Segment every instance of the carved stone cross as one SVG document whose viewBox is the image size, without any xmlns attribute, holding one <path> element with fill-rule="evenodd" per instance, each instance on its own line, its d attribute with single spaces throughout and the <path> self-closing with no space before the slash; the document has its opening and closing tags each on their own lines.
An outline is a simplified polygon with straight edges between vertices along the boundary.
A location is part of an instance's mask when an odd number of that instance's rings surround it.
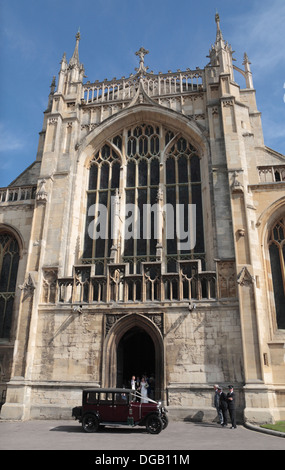
<svg viewBox="0 0 285 470">
<path fill-rule="evenodd" d="M 139 69 L 135 69 L 138 71 L 146 71 L 148 67 L 145 67 L 144 64 L 144 59 L 145 55 L 149 53 L 150 52 L 142 47 L 134 54 L 138 56 L 139 56 L 140 60 L 140 64 Z"/>
</svg>

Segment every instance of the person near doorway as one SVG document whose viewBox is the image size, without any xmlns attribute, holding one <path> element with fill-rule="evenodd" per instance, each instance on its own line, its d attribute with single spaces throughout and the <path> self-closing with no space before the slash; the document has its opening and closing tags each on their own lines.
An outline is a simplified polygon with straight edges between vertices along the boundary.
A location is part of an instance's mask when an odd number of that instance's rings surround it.
<svg viewBox="0 0 285 470">
<path fill-rule="evenodd" d="M 223 415 L 222 411 L 220 407 L 220 399 L 219 390 L 219 386 L 220 385 L 216 384 L 214 386 L 215 393 L 214 398 L 214 405 L 217 411 L 218 416 L 220 424 L 222 425 L 223 423 Z"/>
<path fill-rule="evenodd" d="M 136 390 L 136 380 L 134 374 L 131 379 L 131 388 L 132 390 Z"/>
<path fill-rule="evenodd" d="M 154 378 L 154 374 L 151 374 L 148 382 L 149 386 L 148 389 L 148 393 L 149 399 L 150 397 L 153 401 L 154 400 L 155 384 Z"/>
<path fill-rule="evenodd" d="M 231 428 L 231 429 L 235 429 L 237 427 L 236 424 L 236 417 L 235 398 L 235 394 L 233 390 L 233 386 L 229 384 L 228 389 L 229 387 L 229 393 L 228 391 L 227 398 L 228 408 L 232 425 Z"/>
<path fill-rule="evenodd" d="M 227 410 L 228 408 L 227 397 L 226 395 L 220 387 L 218 388 L 219 400 L 219 406 L 222 412 L 223 418 L 223 422 L 222 426 L 227 426 Z"/>
<path fill-rule="evenodd" d="M 148 384 L 144 376 L 143 376 L 140 383 L 141 402 L 142 403 L 147 403 L 148 401 L 148 393 L 147 388 L 148 390 Z"/>
<path fill-rule="evenodd" d="M 139 390 L 140 388 L 140 380 L 139 376 L 137 376 L 136 381 L 136 390 Z"/>
</svg>

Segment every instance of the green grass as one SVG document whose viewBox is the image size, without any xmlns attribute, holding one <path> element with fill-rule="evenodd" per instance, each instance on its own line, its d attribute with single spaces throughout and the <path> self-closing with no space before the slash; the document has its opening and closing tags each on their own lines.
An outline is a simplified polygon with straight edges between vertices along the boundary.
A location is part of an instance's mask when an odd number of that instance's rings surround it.
<svg viewBox="0 0 285 470">
<path fill-rule="evenodd" d="M 268 429 L 270 429 L 275 431 L 284 432 L 285 434 L 285 421 L 279 421 L 274 424 L 265 424 L 260 427 L 262 427 Z"/>
</svg>

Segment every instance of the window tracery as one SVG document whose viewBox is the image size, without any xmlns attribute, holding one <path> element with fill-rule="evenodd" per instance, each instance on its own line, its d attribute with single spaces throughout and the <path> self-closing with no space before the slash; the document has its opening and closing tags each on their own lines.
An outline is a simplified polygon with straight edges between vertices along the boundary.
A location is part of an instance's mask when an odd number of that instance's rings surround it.
<svg viewBox="0 0 285 470">
<path fill-rule="evenodd" d="M 133 205 L 135 212 L 130 225 L 125 227 L 124 248 L 124 261 L 130 262 L 130 273 L 140 273 L 140 262 L 149 261 L 155 261 L 156 257 L 156 247 L 157 241 L 154 231 L 154 224 L 151 224 L 151 238 L 145 238 L 146 225 L 150 222 L 144 220 L 144 205 L 148 205 L 152 206 L 156 203 L 160 180 L 159 175 L 159 127 L 155 127 L 150 125 L 142 125 L 128 130 L 127 151 L 126 160 L 127 172 L 126 189 L 125 187 L 126 204 Z M 126 231 L 128 228 L 136 233 L 137 237 L 130 237 Z"/>
<path fill-rule="evenodd" d="M 13 305 L 15 296 L 17 275 L 19 259 L 19 246 L 17 240 L 8 232 L 2 232 L 0 235 L 0 338 L 9 338 L 12 321 Z"/>
<path fill-rule="evenodd" d="M 83 258 L 92 259 L 96 265 L 96 274 L 102 274 L 106 266 L 107 259 L 110 255 L 110 250 L 112 241 L 111 232 L 111 197 L 115 195 L 115 191 L 119 188 L 121 160 L 118 154 L 109 144 L 105 144 L 96 154 L 90 164 L 89 185 L 87 199 L 87 205 L 88 211 L 86 221 L 85 242 Z M 121 146 L 121 137 L 117 136 L 114 140 L 114 143 Z M 94 223 L 94 216 L 101 215 L 101 220 L 99 217 L 99 222 Z M 107 221 L 103 221 L 103 215 L 106 215 Z M 97 231 L 101 231 L 101 236 L 96 235 Z M 103 208 L 106 208 L 106 212 L 102 214 Z"/>
<path fill-rule="evenodd" d="M 157 261 L 157 246 L 162 246 L 162 261 L 165 262 L 167 272 L 177 272 L 177 262 L 181 260 L 200 259 L 204 265 L 205 250 L 204 243 L 201 185 L 200 159 L 196 150 L 188 140 L 159 125 L 148 123 L 143 123 L 126 129 L 119 135 L 104 144 L 94 157 L 90 164 L 89 187 L 87 193 L 87 215 L 83 261 L 96 264 L 95 274 L 105 274 L 107 260 L 110 256 L 113 243 L 110 218 L 111 198 L 118 190 L 121 196 L 120 208 L 124 215 L 123 228 L 121 225 L 121 237 L 119 262 L 129 263 L 129 274 L 141 274 L 141 263 Z M 188 205 L 196 205 L 196 223 L 198 235 L 194 246 L 190 249 L 180 247 L 179 242 L 180 238 L 177 234 L 177 224 L 182 226 L 182 231 L 189 226 L 190 217 L 187 209 Z M 95 214 L 89 210 L 92 206 L 96 208 L 99 203 L 106 206 L 109 219 L 106 225 L 106 240 L 90 236 L 90 227 Z M 167 215 L 161 215 L 162 224 L 161 239 L 157 230 L 157 215 L 154 208 L 159 205 L 164 208 L 168 205 L 173 206 L 173 214 L 174 235 L 170 240 L 167 236 Z M 176 210 L 176 204 L 185 207 L 184 213 Z M 150 207 L 150 215 L 146 217 L 145 206 Z M 98 230 L 99 225 L 98 220 L 91 230 Z M 120 179 L 120 167 L 123 171 L 124 178 Z"/>
<path fill-rule="evenodd" d="M 274 298 L 275 302 L 276 316 L 277 327 L 280 329 L 285 329 L 285 217 L 283 217 L 277 221 L 269 233 L 269 243 L 268 243 L 270 259 L 272 277 Z"/>
<path fill-rule="evenodd" d="M 175 215 L 174 219 L 175 223 L 174 232 L 177 233 L 177 224 L 183 224 L 179 219 L 182 215 L 184 219 L 184 227 L 188 227 L 190 223 L 188 211 L 186 209 L 189 204 L 195 205 L 196 213 L 196 227 L 198 236 L 196 238 L 195 247 L 191 249 L 192 259 L 197 258 L 196 254 L 200 254 L 202 261 L 204 256 L 203 218 L 202 209 L 200 160 L 194 147 L 181 136 L 174 144 L 166 155 L 165 172 L 166 203 L 172 205 L 175 211 Z M 168 271 L 175 270 L 175 264 L 177 260 L 185 259 L 185 255 L 189 255 L 189 250 L 185 249 L 179 249 L 178 241 L 178 237 L 167 239 L 167 261 Z M 177 213 L 177 204 L 183 205 L 185 214 Z M 169 134 L 168 138 L 172 137 Z"/>
</svg>

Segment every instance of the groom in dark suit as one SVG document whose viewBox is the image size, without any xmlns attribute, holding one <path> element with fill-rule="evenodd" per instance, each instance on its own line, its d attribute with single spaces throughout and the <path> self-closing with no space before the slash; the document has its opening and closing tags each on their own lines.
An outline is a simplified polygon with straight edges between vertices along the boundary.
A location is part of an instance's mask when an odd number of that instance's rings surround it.
<svg viewBox="0 0 285 470">
<path fill-rule="evenodd" d="M 221 410 L 223 417 L 223 421 L 222 426 L 226 427 L 227 425 L 227 411 L 228 407 L 226 394 L 223 392 L 221 388 L 218 388 L 219 402 L 219 409 Z"/>
<path fill-rule="evenodd" d="M 232 425 L 231 427 L 232 429 L 237 427 L 236 424 L 236 417 L 235 398 L 235 394 L 233 390 L 233 386 L 229 384 L 228 389 L 229 387 L 229 391 L 227 394 L 227 398 L 228 408 Z"/>
</svg>

